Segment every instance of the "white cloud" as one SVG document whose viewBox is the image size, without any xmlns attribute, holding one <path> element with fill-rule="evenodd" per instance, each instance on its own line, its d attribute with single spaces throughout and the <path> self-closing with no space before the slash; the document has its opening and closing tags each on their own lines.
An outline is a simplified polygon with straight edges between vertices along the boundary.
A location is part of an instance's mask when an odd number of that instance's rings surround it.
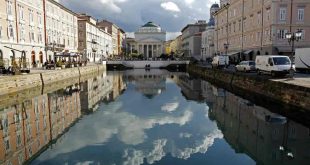
<svg viewBox="0 0 310 165">
<path fill-rule="evenodd" d="M 191 157 L 191 155 L 195 154 L 196 153 L 202 153 L 202 154 L 206 153 L 209 148 L 210 147 L 212 146 L 216 138 L 217 139 L 222 139 L 223 137 L 223 135 L 221 131 L 219 130 L 215 130 L 215 131 L 205 136 L 205 137 L 200 144 L 195 144 L 198 146 L 193 146 L 192 148 L 188 147 L 188 148 L 174 150 L 176 151 L 171 153 L 173 156 L 178 158 L 185 159 L 185 160 Z"/>
<path fill-rule="evenodd" d="M 121 13 L 122 11 L 122 9 L 116 4 L 121 3 L 123 3 L 127 1 L 128 0 L 101 0 L 101 3 L 105 5 L 111 10 L 117 13 Z"/>
<path fill-rule="evenodd" d="M 178 106 L 179 108 L 179 103 L 177 102 L 173 102 L 175 103 L 167 103 L 161 107 L 161 110 L 167 112 L 171 113 L 172 112 L 176 110 L 177 110 Z"/>
<path fill-rule="evenodd" d="M 150 151 L 144 150 L 127 149 L 124 151 L 123 158 L 127 159 L 121 164 L 126 165 L 140 165 L 144 163 L 144 160 L 145 158 L 148 163 L 148 164 L 152 164 L 157 161 L 161 160 L 166 154 L 164 150 L 164 148 L 167 142 L 167 139 L 158 139 L 160 140 L 155 140 L 153 143 L 153 150 Z"/>
<path fill-rule="evenodd" d="M 195 0 L 186 0 L 184 1 L 188 4 L 192 4 Z"/>
<path fill-rule="evenodd" d="M 163 2 L 165 3 L 161 3 L 161 7 L 166 10 L 176 12 L 180 12 L 181 11 L 179 7 L 173 2 Z"/>
</svg>

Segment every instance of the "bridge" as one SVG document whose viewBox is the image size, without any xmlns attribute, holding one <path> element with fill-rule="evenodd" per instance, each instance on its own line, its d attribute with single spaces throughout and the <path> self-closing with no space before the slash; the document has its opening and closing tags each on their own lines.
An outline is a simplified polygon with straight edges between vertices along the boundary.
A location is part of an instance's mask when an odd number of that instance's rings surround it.
<svg viewBox="0 0 310 165">
<path fill-rule="evenodd" d="M 107 69 L 110 70 L 117 70 L 136 69 L 160 69 L 164 68 L 169 69 L 184 69 L 189 63 L 189 61 L 181 61 L 175 60 L 161 61 L 157 60 L 159 61 L 106 61 Z"/>
</svg>

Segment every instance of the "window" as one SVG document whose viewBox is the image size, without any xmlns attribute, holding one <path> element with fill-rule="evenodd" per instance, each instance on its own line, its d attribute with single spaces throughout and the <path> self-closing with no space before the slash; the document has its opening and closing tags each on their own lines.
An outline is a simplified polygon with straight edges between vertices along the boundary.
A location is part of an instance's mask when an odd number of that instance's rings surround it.
<svg viewBox="0 0 310 165">
<path fill-rule="evenodd" d="M 10 150 L 10 143 L 9 139 L 5 139 L 5 148 L 6 152 L 9 152 Z"/>
<path fill-rule="evenodd" d="M 29 10 L 29 19 L 30 23 L 33 23 L 34 22 L 33 15 L 33 10 Z"/>
<path fill-rule="evenodd" d="M 261 13 L 259 12 L 257 16 L 257 22 L 259 26 L 261 23 Z"/>
<path fill-rule="evenodd" d="M 298 9 L 298 21 L 304 21 L 304 9 L 302 8 L 303 9 Z"/>
<path fill-rule="evenodd" d="M 0 40 L 2 37 L 2 26 L 0 26 Z"/>
<path fill-rule="evenodd" d="M 270 18 L 270 9 L 267 9 L 267 19 L 269 22 Z"/>
<path fill-rule="evenodd" d="M 41 30 L 39 30 L 38 37 L 38 43 L 42 43 L 42 37 L 43 39 L 42 34 Z"/>
<path fill-rule="evenodd" d="M 14 38 L 14 30 L 12 25 L 10 24 L 8 27 L 8 37 L 10 38 Z"/>
<path fill-rule="evenodd" d="M 301 31 L 302 32 L 301 39 L 302 40 L 306 39 L 305 38 L 305 30 L 301 29 L 297 29 L 297 31 Z"/>
<path fill-rule="evenodd" d="M 281 8 L 280 9 L 280 21 L 285 21 L 286 19 L 286 17 L 287 9 L 283 7 Z"/>
<path fill-rule="evenodd" d="M 21 29 L 20 33 L 21 31 L 20 36 L 20 41 L 24 41 L 25 39 L 25 31 L 24 27 L 21 27 Z"/>
<path fill-rule="evenodd" d="M 42 25 L 42 21 L 41 14 L 38 13 L 38 24 L 41 25 Z"/>
<path fill-rule="evenodd" d="M 11 1 L 7 1 L 7 13 L 8 15 L 12 15 L 13 14 L 12 10 L 12 6 L 13 6 Z"/>
<path fill-rule="evenodd" d="M 20 134 L 17 134 L 16 143 L 17 143 L 17 147 L 20 147 L 22 143 L 22 139 Z"/>
<path fill-rule="evenodd" d="M 24 20 L 24 16 L 23 7 L 19 5 L 18 7 L 19 11 L 19 18 L 20 20 Z"/>
<path fill-rule="evenodd" d="M 285 35 L 287 32 L 287 30 L 281 29 L 280 28 L 277 32 L 277 38 L 280 39 L 285 39 Z"/>
</svg>

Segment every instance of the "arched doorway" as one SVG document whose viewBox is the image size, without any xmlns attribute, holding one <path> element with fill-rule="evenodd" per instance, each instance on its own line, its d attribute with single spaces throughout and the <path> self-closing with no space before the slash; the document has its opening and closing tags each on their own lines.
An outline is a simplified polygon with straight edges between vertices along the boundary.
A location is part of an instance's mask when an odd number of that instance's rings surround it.
<svg viewBox="0 0 310 165">
<path fill-rule="evenodd" d="M 2 69 L 4 67 L 3 54 L 1 48 L 0 50 L 0 69 Z M 1 73 L 1 70 L 0 71 Z"/>
<path fill-rule="evenodd" d="M 27 67 L 26 58 L 26 53 L 27 52 L 23 51 L 21 53 L 21 63 L 23 68 L 26 68 Z"/>
<path fill-rule="evenodd" d="M 0 50 L 0 60 L 3 60 L 3 53 L 1 49 Z"/>
<path fill-rule="evenodd" d="M 15 55 L 15 51 L 13 50 L 11 50 L 11 53 L 9 57 L 11 58 L 11 66 L 16 66 L 17 65 Z"/>
<path fill-rule="evenodd" d="M 36 67 L 36 60 L 35 55 L 35 51 L 32 51 L 31 54 L 31 62 L 33 67 Z"/>
<path fill-rule="evenodd" d="M 43 54 L 41 50 L 39 53 L 39 61 L 42 65 L 43 63 Z"/>
</svg>

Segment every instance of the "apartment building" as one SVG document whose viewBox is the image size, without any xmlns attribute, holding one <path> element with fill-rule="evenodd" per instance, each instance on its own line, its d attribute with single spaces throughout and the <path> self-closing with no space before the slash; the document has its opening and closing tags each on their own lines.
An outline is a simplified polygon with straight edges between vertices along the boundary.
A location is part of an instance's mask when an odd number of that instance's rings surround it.
<svg viewBox="0 0 310 165">
<path fill-rule="evenodd" d="M 118 49 L 118 55 L 122 56 L 123 57 L 125 52 L 126 44 L 126 35 L 125 31 L 120 28 L 118 30 L 118 38 L 117 42 L 119 43 L 117 43 Z"/>
<path fill-rule="evenodd" d="M 177 56 L 181 55 L 182 51 L 182 35 L 180 35 L 170 43 L 171 51 L 175 53 L 176 56 L 177 54 Z"/>
<path fill-rule="evenodd" d="M 103 59 L 108 57 L 112 52 L 111 49 L 113 48 L 112 45 L 112 35 L 108 33 L 108 29 L 98 24 L 96 20 L 90 16 L 85 14 L 80 14 L 78 18 L 78 27 L 79 35 L 78 39 L 79 43 L 78 49 L 81 54 L 84 54 L 84 58 L 85 58 L 89 61 L 93 62 L 97 62 Z"/>
<path fill-rule="evenodd" d="M 57 53 L 75 53 L 79 51 L 77 51 L 78 45 L 78 35 L 77 14 L 70 10 L 54 0 L 43 0 L 45 13 L 44 11 L 45 27 L 46 27 L 45 34 L 45 38 L 47 58 L 50 60 L 54 59 L 53 55 Z"/>
<path fill-rule="evenodd" d="M 210 9 L 210 18 L 207 26 L 205 31 L 201 33 L 203 34 L 202 35 L 201 40 L 202 38 L 201 45 L 201 58 L 202 60 L 206 60 L 212 58 L 215 52 L 214 45 L 214 35 L 215 23 L 215 19 L 213 15 L 213 14 L 219 10 L 219 5 L 215 3 L 215 4 L 212 5 Z"/>
<path fill-rule="evenodd" d="M 112 46 L 112 54 L 110 54 L 111 57 L 117 56 L 120 54 L 121 46 L 122 42 L 123 44 L 124 35 L 126 35 L 122 32 L 121 32 L 119 27 L 113 23 L 106 20 L 101 20 L 103 21 L 98 22 L 98 26 L 103 27 L 107 27 L 108 29 L 108 33 L 111 34 L 112 38 L 112 43 L 111 48 Z"/>
<path fill-rule="evenodd" d="M 300 41 L 295 43 L 295 47 L 310 47 L 310 34 L 306 31 L 310 31 L 310 1 L 306 0 L 257 0 L 253 1 L 247 0 L 222 0 L 220 9 L 214 14 L 215 20 L 215 49 L 217 54 L 227 54 L 231 56 L 233 60 L 238 61 L 247 59 L 252 60 L 254 59 L 256 55 L 277 54 L 292 55 L 292 49 L 291 45 L 285 37 L 285 34 L 289 32 L 294 33 L 300 30 L 303 33 Z"/>
<path fill-rule="evenodd" d="M 34 0 L 30 1 L 24 0 L 4 0 L 0 2 L 0 58 L 6 61 L 11 60 L 17 58 L 26 57 L 29 63 L 33 68 L 43 63 L 44 59 L 44 24 L 43 17 L 44 13 L 43 6 L 43 2 L 40 0 Z"/>
<path fill-rule="evenodd" d="M 12 60 L 12 58 L 18 58 L 25 57 L 29 63 L 31 67 L 41 67 L 46 60 L 52 60 L 55 53 L 60 52 L 77 52 L 77 15 L 59 3 L 53 0 L 6 0 L 0 2 L 0 59 Z"/>
<path fill-rule="evenodd" d="M 201 35 L 204 30 L 205 32 L 205 30 L 207 26 L 207 22 L 205 20 L 201 20 L 193 24 L 189 24 L 186 26 L 181 30 L 182 34 L 182 49 L 184 53 L 185 56 L 190 57 L 194 57 L 198 59 L 202 58 L 201 57 Z"/>
</svg>

